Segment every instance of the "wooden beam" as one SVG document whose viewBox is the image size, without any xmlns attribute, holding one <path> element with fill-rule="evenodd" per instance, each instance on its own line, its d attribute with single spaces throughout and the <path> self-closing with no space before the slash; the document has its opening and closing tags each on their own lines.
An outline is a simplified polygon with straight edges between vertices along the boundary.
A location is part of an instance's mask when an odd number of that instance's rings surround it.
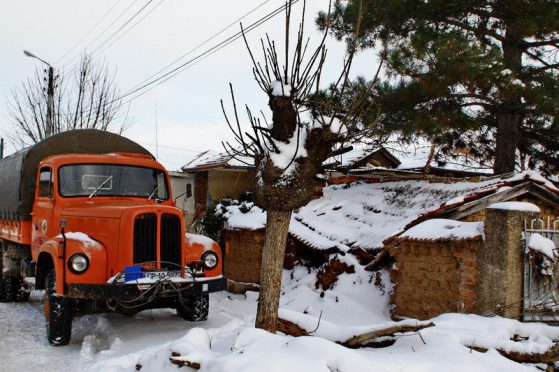
<svg viewBox="0 0 559 372">
<path fill-rule="evenodd" d="M 509 200 L 515 197 L 528 193 L 532 184 L 528 182 L 513 187 L 505 191 L 495 193 L 474 201 L 465 204 L 453 209 L 429 217 L 429 219 L 436 218 L 445 218 L 458 220 L 465 217 L 483 210 L 487 208 L 492 204 Z"/>
</svg>

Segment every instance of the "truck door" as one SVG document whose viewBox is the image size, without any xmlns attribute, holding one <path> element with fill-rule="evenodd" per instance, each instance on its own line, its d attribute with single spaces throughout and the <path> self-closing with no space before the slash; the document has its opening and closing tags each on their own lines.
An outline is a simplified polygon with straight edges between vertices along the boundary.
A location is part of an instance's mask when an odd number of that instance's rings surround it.
<svg viewBox="0 0 559 372">
<path fill-rule="evenodd" d="M 33 256 L 36 257 L 42 244 L 48 239 L 56 235 L 56 226 L 53 226 L 52 220 L 54 205 L 54 180 L 52 168 L 49 166 L 42 166 L 39 171 L 38 175 L 34 206 L 32 216 L 32 226 L 33 230 L 32 237 L 32 244 Z"/>
</svg>

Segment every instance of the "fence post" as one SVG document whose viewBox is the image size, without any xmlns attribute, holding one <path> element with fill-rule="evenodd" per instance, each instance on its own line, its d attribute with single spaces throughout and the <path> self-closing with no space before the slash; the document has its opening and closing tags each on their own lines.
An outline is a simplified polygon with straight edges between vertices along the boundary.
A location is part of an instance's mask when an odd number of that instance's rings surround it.
<svg viewBox="0 0 559 372">
<path fill-rule="evenodd" d="M 485 231 L 485 241 L 479 252 L 478 259 L 479 276 L 478 280 L 479 288 L 479 297 L 478 310 L 481 314 L 490 313 L 510 318 L 520 319 L 523 306 L 524 266 L 524 250 L 522 240 L 525 220 L 533 218 L 537 213 L 538 207 L 532 204 L 524 203 L 509 202 L 492 205 L 486 210 Z M 507 204 L 506 208 L 498 204 Z"/>
</svg>

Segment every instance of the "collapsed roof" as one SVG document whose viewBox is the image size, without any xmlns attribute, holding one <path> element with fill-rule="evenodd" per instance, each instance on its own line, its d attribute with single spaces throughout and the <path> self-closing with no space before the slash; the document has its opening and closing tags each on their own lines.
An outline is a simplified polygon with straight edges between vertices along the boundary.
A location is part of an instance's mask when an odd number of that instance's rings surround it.
<svg viewBox="0 0 559 372">
<path fill-rule="evenodd" d="M 377 249 L 382 247 L 385 240 L 423 221 L 434 218 L 459 219 L 482 210 L 492 203 L 511 199 L 528 193 L 554 206 L 559 208 L 559 190 L 550 182 L 535 172 L 526 172 L 507 178 L 494 177 L 477 182 L 470 181 L 450 182 L 433 182 L 429 180 L 411 180 L 373 183 L 359 182 L 346 185 L 333 185 L 325 188 L 323 196 L 312 201 L 306 206 L 293 213 L 289 231 L 292 236 L 313 250 L 346 252 L 353 247 L 368 249 Z M 228 228 L 233 229 L 258 229 L 265 227 L 266 213 L 254 206 L 249 213 L 242 213 L 238 207 L 230 207 L 228 214 Z"/>
</svg>

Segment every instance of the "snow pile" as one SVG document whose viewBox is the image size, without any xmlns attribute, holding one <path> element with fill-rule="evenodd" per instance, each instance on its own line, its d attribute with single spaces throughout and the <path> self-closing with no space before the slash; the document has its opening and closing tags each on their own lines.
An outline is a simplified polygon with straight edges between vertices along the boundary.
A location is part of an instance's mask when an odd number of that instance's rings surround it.
<svg viewBox="0 0 559 372">
<path fill-rule="evenodd" d="M 532 233 L 528 238 L 527 244 L 527 248 L 531 250 L 539 252 L 546 256 L 552 260 L 555 261 L 557 255 L 555 243 L 551 240 L 537 233 Z"/>
<path fill-rule="evenodd" d="M 548 276 L 553 276 L 556 265 L 557 257 L 557 247 L 553 241 L 537 233 L 531 233 L 526 242 L 526 253 L 529 254 L 535 252 L 541 254 L 540 259 L 536 259 L 534 262 L 538 268 L 539 272 L 543 275 Z M 534 255 L 530 255 L 531 259 L 534 260 Z"/>
<path fill-rule="evenodd" d="M 488 209 L 508 210 L 511 211 L 518 211 L 536 213 L 540 213 L 540 208 L 534 204 L 526 202 L 519 202 L 512 201 L 508 202 L 503 202 L 491 204 Z"/>
<path fill-rule="evenodd" d="M 255 230 L 265 228 L 267 215 L 263 210 L 257 207 L 252 203 L 243 203 L 240 205 L 223 206 L 223 208 L 219 205 L 217 209 L 218 211 L 224 208 L 227 211 L 221 215 L 226 219 L 225 228 L 230 229 L 244 229 Z"/>
<path fill-rule="evenodd" d="M 396 336 L 394 345 L 382 348 L 348 349 L 330 340 L 339 338 L 334 331 L 342 332 L 341 336 L 352 336 L 355 331 L 380 329 L 394 324 L 387 322 L 358 327 L 343 327 L 321 321 L 314 336 L 298 337 L 285 336 L 280 333 L 275 335 L 253 328 L 250 324 L 232 321 L 216 328 L 205 329 L 195 328 L 184 331 L 185 335 L 177 339 L 118 356 L 101 358 L 98 362 L 82 365 L 84 371 L 133 372 L 137 370 L 168 372 L 177 371 L 179 363 L 189 363 L 204 371 L 262 371 L 266 370 L 283 371 L 403 371 L 407 370 L 422 371 L 537 371 L 534 366 L 515 363 L 500 355 L 495 349 L 521 353 L 541 353 L 547 351 L 559 337 L 559 328 L 535 323 L 524 324 L 514 320 L 497 317 L 487 318 L 475 315 L 455 314 L 445 314 L 431 320 L 436 326 L 422 330 L 419 334 L 409 334 L 405 338 Z M 237 307 L 240 303 L 255 302 L 253 295 L 243 300 L 238 297 L 220 298 L 211 297 L 221 305 Z M 318 319 L 282 309 L 280 314 L 303 322 L 307 321 L 316 324 Z M 488 349 L 485 353 L 475 351 L 472 347 Z M 415 324 L 415 319 L 404 322 Z"/>
<path fill-rule="evenodd" d="M 450 239 L 468 239 L 483 236 L 484 232 L 484 222 L 466 222 L 444 219 L 432 219 L 421 223 L 409 229 L 400 236 L 402 238 L 427 240 Z"/>
<path fill-rule="evenodd" d="M 291 85 L 287 84 L 285 84 L 281 81 L 276 80 L 271 83 L 272 93 L 271 91 L 272 96 L 281 97 L 281 96 L 288 97 L 291 95 Z"/>
</svg>

